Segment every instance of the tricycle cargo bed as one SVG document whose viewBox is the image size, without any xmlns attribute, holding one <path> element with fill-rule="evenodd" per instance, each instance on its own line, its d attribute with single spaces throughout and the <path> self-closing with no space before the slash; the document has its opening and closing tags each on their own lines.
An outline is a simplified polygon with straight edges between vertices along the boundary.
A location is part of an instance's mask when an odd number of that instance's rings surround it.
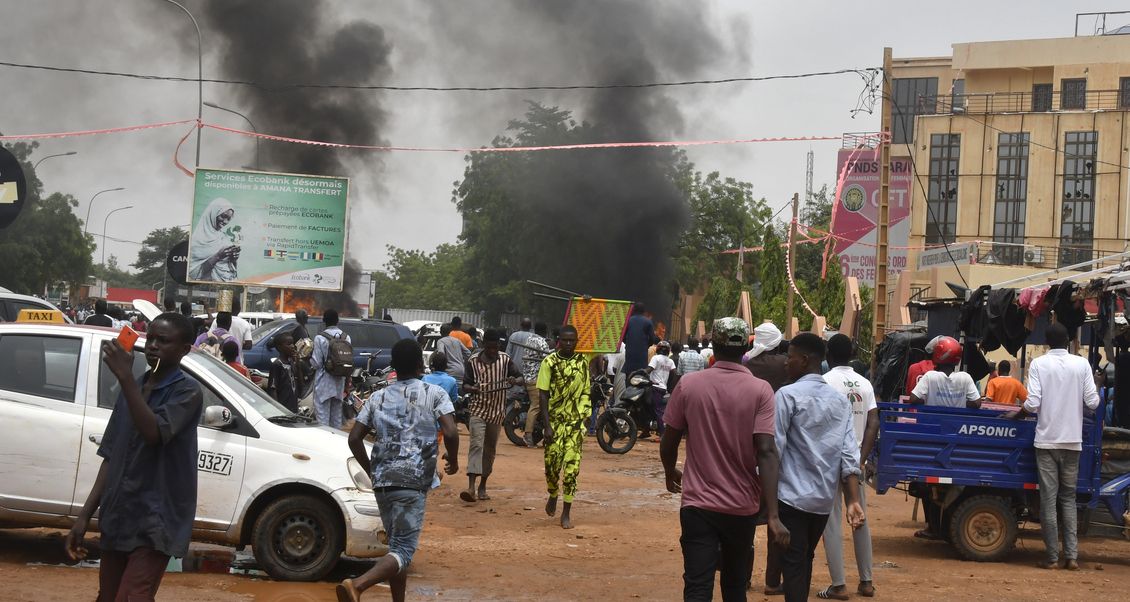
<svg viewBox="0 0 1130 602">
<path fill-rule="evenodd" d="M 1013 420 L 1002 418 L 999 410 L 974 409 L 882 403 L 880 407 L 879 461 L 875 484 L 878 492 L 882 493 L 899 482 L 948 484 L 1017 490 L 1036 489 L 1038 481 L 1034 449 L 1036 419 Z M 1082 453 L 1080 457 L 1078 491 L 1081 501 L 1094 496 L 1100 487 L 1101 426 L 1088 417 L 1084 420 Z"/>
</svg>

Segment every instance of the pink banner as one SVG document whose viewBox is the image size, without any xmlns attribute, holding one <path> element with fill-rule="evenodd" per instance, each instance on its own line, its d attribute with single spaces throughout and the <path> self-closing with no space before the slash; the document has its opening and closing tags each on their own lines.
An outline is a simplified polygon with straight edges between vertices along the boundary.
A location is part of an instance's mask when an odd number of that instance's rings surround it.
<svg viewBox="0 0 1130 602">
<path fill-rule="evenodd" d="M 836 240 L 835 251 L 839 258 L 844 276 L 856 276 L 861 283 L 874 286 L 876 271 L 876 253 L 880 174 L 879 149 L 844 149 L 839 151 L 837 173 L 842 175 L 842 182 L 838 182 L 834 211 L 833 235 Z M 891 158 L 889 199 L 888 260 L 889 275 L 893 277 L 906 268 L 908 243 L 910 230 L 910 213 L 912 174 L 910 161 L 906 158 Z"/>
</svg>

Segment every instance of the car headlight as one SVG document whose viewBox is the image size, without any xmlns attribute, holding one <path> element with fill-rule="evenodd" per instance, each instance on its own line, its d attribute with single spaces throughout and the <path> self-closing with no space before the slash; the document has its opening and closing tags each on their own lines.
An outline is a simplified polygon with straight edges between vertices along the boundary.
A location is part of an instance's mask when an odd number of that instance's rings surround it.
<svg viewBox="0 0 1130 602">
<path fill-rule="evenodd" d="M 347 461 L 347 469 L 356 487 L 364 491 L 372 491 L 373 487 L 370 476 L 366 473 L 358 461 L 351 456 Z"/>
</svg>

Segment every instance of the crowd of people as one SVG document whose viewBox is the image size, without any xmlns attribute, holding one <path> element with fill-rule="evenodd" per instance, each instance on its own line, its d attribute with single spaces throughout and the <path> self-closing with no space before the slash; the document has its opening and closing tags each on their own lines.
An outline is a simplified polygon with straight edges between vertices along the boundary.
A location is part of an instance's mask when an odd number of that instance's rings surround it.
<svg viewBox="0 0 1130 602">
<path fill-rule="evenodd" d="M 525 445 L 541 420 L 547 515 L 572 529 L 584 439 L 593 429 L 592 378 L 606 373 L 618 394 L 633 371 L 646 373 L 650 385 L 648 406 L 660 439 L 660 455 L 667 490 L 681 495 L 680 520 L 685 600 L 710 600 L 717 571 L 724 600 L 744 600 L 752 584 L 755 529 L 762 524 L 768 529 L 764 594 L 805 601 L 812 587 L 814 550 L 823 540 L 831 583 L 816 594 L 821 599 L 849 599 L 842 547 L 843 522 L 851 525 L 858 579 L 855 594 L 874 597 L 863 466 L 876 444 L 879 427 L 875 392 L 858 364 L 857 345 L 846 335 L 798 334 L 788 341 L 773 323 L 751 327 L 738 317 L 716 320 L 708 337 L 675 344 L 660 340 L 642 305 L 636 307 L 628 322 L 619 352 L 599 355 L 577 352 L 578 331 L 567 324 L 547 338 L 547 325 L 526 320 L 509 338 L 495 328 L 473 337 L 457 318 L 442 326 L 437 348 L 426 364 L 420 344 L 412 338 L 397 342 L 390 352 L 398 380 L 373 394 L 361 408 L 348 435 L 350 451 L 370 476 L 389 541 L 389 554 L 363 575 L 338 584 L 338 599 L 355 601 L 374 584 L 388 582 L 394 600 L 403 599 L 408 569 L 422 530 L 427 492 L 439 484 L 440 448 L 446 475 L 459 472 L 459 437 L 455 419 L 457 405 L 464 402 L 468 413 L 467 487 L 458 494 L 467 505 L 491 499 L 488 488 L 509 390 L 522 387 L 531 400 Z M 194 470 L 196 452 L 191 430 L 201 412 L 199 387 L 180 373 L 179 361 L 192 347 L 215 353 L 245 377 L 241 351 L 250 347 L 250 329 L 235 306 L 206 321 L 169 310 L 150 323 L 145 352 L 151 370 L 135 380 L 127 352 L 112 341 L 102 347 L 103 358 L 123 387 L 99 454 L 106 459 L 66 545 L 73 558 L 83 558 L 82 537 L 90 517 L 101 507 L 104 555 L 100 587 L 110 598 L 123 592 L 151 596 L 159 584 L 168 556 L 184 555 L 195 507 L 195 478 L 168 489 L 151 477 Z M 1041 521 L 1048 555 L 1040 566 L 1058 568 L 1063 530 L 1063 567 L 1078 569 L 1075 502 L 1083 408 L 1097 408 L 1099 395 L 1087 361 L 1067 352 L 1067 329 L 1055 323 L 1046 332 L 1051 351 L 1031 363 L 1027 386 L 1011 376 L 1011 364 L 1002 361 L 983 392 L 968 374 L 957 370 L 963 348 L 949 336 L 930 341 L 928 360 L 908 368 L 908 399 L 911 404 L 976 408 L 987 402 L 1014 405 L 1010 419 L 1039 411 L 1035 442 L 1043 506 L 1054 509 Z M 311 339 L 303 311 L 294 330 L 279 334 L 274 343 L 279 353 L 264 388 L 283 405 L 296 412 L 304 391 L 311 389 L 316 420 L 342 429 L 348 379 L 334 365 L 350 338 L 338 327 L 338 313 L 330 308 L 322 316 L 326 328 Z M 134 520 L 151 512 L 130 500 L 147 494 L 167 498 L 158 534 L 151 521 Z M 924 497 L 927 526 L 917 537 L 940 538 L 940 507 Z M 96 304 L 90 320 L 109 319 L 107 307 Z M 108 499 L 128 510 L 109 512 Z M 375 441 L 370 453 L 364 445 L 366 436 Z"/>
</svg>

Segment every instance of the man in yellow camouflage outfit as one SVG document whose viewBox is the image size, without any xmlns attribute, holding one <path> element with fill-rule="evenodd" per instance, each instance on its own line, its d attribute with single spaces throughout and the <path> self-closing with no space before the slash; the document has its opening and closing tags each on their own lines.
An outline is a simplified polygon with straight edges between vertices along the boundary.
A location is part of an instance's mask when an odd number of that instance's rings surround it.
<svg viewBox="0 0 1130 602">
<path fill-rule="evenodd" d="M 575 327 L 568 325 L 561 327 L 557 350 L 542 361 L 537 382 L 541 402 L 540 411 L 545 429 L 545 472 L 549 497 L 546 506 L 548 516 L 555 516 L 559 491 L 563 489 L 564 501 L 560 525 L 567 530 L 572 528 L 570 512 L 577 486 L 583 440 L 586 432 L 585 421 L 591 414 L 589 360 L 583 355 L 575 351 L 578 335 Z"/>
</svg>

